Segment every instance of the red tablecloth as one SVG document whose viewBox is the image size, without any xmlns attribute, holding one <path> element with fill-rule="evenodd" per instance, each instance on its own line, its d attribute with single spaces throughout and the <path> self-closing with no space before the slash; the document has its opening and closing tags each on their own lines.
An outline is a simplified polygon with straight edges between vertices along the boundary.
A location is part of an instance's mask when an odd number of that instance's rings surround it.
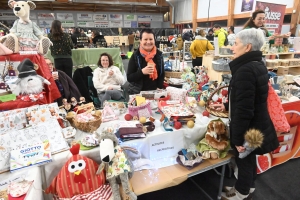
<svg viewBox="0 0 300 200">
<path fill-rule="evenodd" d="M 51 84 L 52 85 L 48 85 L 44 84 L 45 98 L 41 100 L 34 102 L 25 102 L 19 99 L 12 101 L 1 103 L 0 104 L 0 111 L 28 107 L 33 105 L 42 104 L 52 103 L 55 99 L 59 98 L 61 95 L 57 87 L 49 69 L 47 66 L 43 56 L 39 55 L 40 54 L 28 55 L 12 54 L 10 55 L 0 56 L 0 61 L 3 61 L 8 60 L 13 62 L 14 61 L 22 61 L 26 58 L 29 58 L 31 61 L 39 66 L 37 73 L 47 79 Z"/>
</svg>

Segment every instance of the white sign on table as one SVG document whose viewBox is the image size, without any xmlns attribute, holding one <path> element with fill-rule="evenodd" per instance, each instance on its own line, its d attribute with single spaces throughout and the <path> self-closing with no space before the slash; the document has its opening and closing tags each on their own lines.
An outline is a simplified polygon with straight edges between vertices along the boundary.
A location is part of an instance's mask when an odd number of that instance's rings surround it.
<svg viewBox="0 0 300 200">
<path fill-rule="evenodd" d="M 156 160 L 158 159 L 172 157 L 177 156 L 178 152 L 184 147 L 184 137 L 181 131 L 174 131 L 170 132 L 167 132 L 163 134 L 163 138 L 161 134 L 157 135 L 154 135 L 148 138 L 148 143 L 150 150 L 150 159 L 152 160 Z"/>
</svg>

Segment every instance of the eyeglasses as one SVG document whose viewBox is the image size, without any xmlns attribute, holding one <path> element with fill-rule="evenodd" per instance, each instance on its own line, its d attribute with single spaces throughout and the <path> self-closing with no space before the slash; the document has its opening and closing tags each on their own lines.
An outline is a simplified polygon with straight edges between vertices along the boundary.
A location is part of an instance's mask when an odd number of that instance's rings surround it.
<svg viewBox="0 0 300 200">
<path fill-rule="evenodd" d="M 51 66 L 52 65 L 53 67 L 53 63 L 45 63 L 49 66 Z"/>
</svg>

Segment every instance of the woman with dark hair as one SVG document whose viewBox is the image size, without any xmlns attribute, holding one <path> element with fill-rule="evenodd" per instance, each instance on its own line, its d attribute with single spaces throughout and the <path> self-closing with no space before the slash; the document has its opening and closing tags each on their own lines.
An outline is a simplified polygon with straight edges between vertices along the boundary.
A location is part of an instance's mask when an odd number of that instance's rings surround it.
<svg viewBox="0 0 300 200">
<path fill-rule="evenodd" d="M 235 41 L 236 36 L 235 35 L 234 30 L 234 26 L 230 26 L 229 28 L 228 26 L 228 44 L 231 46 L 233 46 Z"/>
<path fill-rule="evenodd" d="M 127 79 L 129 83 L 128 94 L 137 94 L 141 91 L 146 91 L 151 90 L 162 89 L 165 75 L 164 67 L 164 63 L 163 59 L 162 52 L 157 49 L 155 45 L 154 32 L 150 29 L 143 29 L 140 34 L 140 45 L 138 49 L 134 52 L 130 59 L 128 64 Z"/>
<path fill-rule="evenodd" d="M 50 46 L 51 54 L 54 60 L 55 65 L 56 69 L 60 70 L 64 72 L 71 78 L 72 78 L 72 74 L 73 64 L 72 59 L 71 57 L 72 53 L 71 49 L 73 48 L 73 43 L 68 33 L 64 33 L 62 27 L 61 22 L 57 20 L 53 20 L 51 27 L 49 35 L 48 33 L 48 38 L 50 39 L 54 46 Z"/>
<path fill-rule="evenodd" d="M 98 31 L 94 30 L 93 29 L 92 34 L 90 39 L 90 43 L 96 44 L 96 42 L 97 42 L 104 38 Z"/>
<path fill-rule="evenodd" d="M 113 66 L 113 61 L 111 55 L 110 55 L 106 53 L 102 53 L 100 56 L 98 63 L 98 68 L 95 69 L 93 75 L 93 82 L 98 94 L 98 97 L 101 103 L 102 107 L 105 100 L 119 100 L 123 98 L 123 93 L 121 87 L 124 81 L 124 78 L 119 68 L 115 66 Z"/>
</svg>

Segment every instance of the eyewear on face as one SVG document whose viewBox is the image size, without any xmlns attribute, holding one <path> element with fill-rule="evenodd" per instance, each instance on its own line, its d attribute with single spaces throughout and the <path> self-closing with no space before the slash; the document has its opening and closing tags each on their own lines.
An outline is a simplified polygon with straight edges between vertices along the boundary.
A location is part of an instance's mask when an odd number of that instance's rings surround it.
<svg viewBox="0 0 300 200">
<path fill-rule="evenodd" d="M 53 63 L 45 63 L 49 66 L 53 66 Z"/>
</svg>

